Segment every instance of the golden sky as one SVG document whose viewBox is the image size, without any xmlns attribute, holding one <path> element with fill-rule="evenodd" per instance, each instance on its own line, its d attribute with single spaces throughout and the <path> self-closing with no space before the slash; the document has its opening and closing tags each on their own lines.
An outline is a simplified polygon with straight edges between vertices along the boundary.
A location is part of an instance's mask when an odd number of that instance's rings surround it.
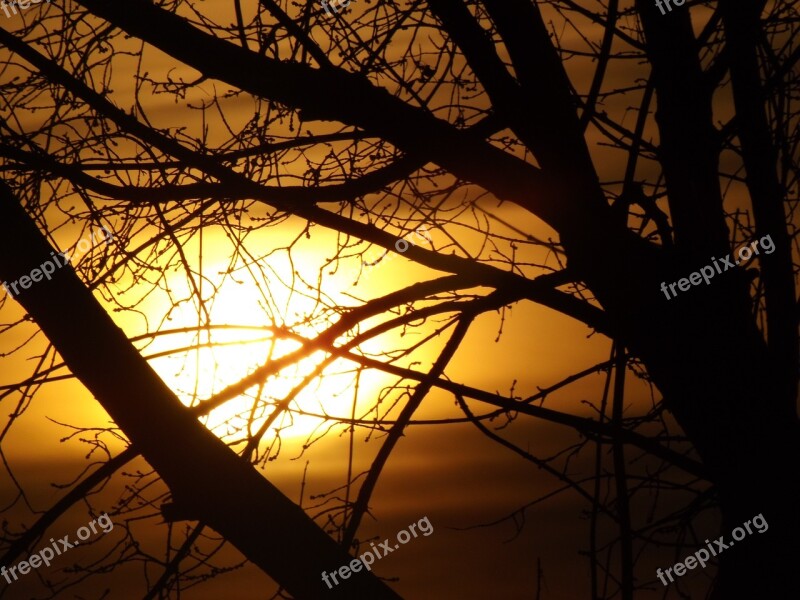
<svg viewBox="0 0 800 600">
<path fill-rule="evenodd" d="M 468 526 L 495 521 L 561 487 L 553 478 L 494 443 L 468 423 L 410 426 L 391 458 L 371 502 L 373 517 L 364 519 L 362 536 L 388 537 L 423 516 L 428 516 L 436 533 L 413 541 L 374 567 L 382 577 L 400 577 L 395 589 L 407 598 L 533 598 L 540 558 L 547 599 L 586 597 L 588 572 L 585 550 L 588 530 L 587 505 L 570 491 L 550 497 L 528 511 L 525 528 L 515 539 L 512 524 L 464 530 Z M 201 312 L 191 301 L 174 303 L 191 295 L 185 273 L 167 270 L 157 285 L 149 275 L 137 283 L 127 271 L 110 287 L 119 302 L 136 310 L 120 312 L 109 298 L 95 294 L 168 385 L 188 405 L 208 398 L 264 363 L 296 349 L 299 342 L 279 338 L 270 328 L 289 326 L 299 335 L 311 338 L 326 323 L 312 287 L 321 279 L 321 293 L 329 305 L 352 305 L 437 275 L 394 252 L 363 274 L 357 248 L 333 267 L 328 260 L 337 252 L 337 234 L 316 227 L 304 238 L 304 222 L 293 218 L 247 237 L 252 260 L 231 259 L 234 247 L 228 233 L 215 225 L 186 240 L 181 249 L 212 299 Z M 447 378 L 483 389 L 525 397 L 609 358 L 610 341 L 577 322 L 542 306 L 526 303 L 478 319 L 446 370 Z M 76 381 L 68 379 L 43 386 L 2 443 L 3 454 L 23 488 L 30 490 L 31 509 L 14 510 L 22 526 L 64 494 L 48 482 L 68 482 L 104 455 L 74 436 L 68 426 L 109 428 L 109 417 Z M 303 453 L 303 446 L 325 421 L 295 413 L 292 426 L 282 420 L 280 455 L 266 466 L 265 475 L 293 500 L 298 500 L 305 471 L 304 500 L 340 486 L 347 476 L 350 439 L 346 426 L 338 425 Z M 328 367 L 325 377 L 298 394 L 295 410 L 349 419 L 358 385 L 355 414 L 366 413 L 393 378 L 367 371 L 357 380 L 352 362 L 337 360 Z M 223 95 L 229 88 L 220 82 L 205 81 L 179 104 L 169 96 L 150 96 L 146 114 L 155 127 L 183 125 L 187 136 L 203 134 L 210 147 L 226 140 L 227 133 L 218 121 L 207 122 L 186 106 Z M 29 376 L 47 344 L 41 333 L 13 354 L 37 329 L 26 322 L 0 335 L 0 385 L 11 385 Z M 579 439 L 567 428 L 521 417 L 502 432 L 521 447 L 547 456 Z M 188 599 L 211 599 L 234 590 L 236 599 L 265 598 L 266 575 L 247 565 L 185 594 Z M 546 407 L 590 417 L 602 391 L 605 376 L 596 373 L 547 398 Z M 553 231 L 515 206 L 487 197 L 478 206 L 518 229 L 544 240 L 553 237 Z M 213 412 L 205 423 L 225 440 L 235 437 L 231 431 L 252 408 L 255 388 Z M 283 398 L 324 356 L 318 353 L 266 381 L 263 398 Z M 463 416 L 450 394 L 434 390 L 419 409 L 415 419 L 442 420 Z M 588 136 L 601 177 L 624 172 L 625 154 L 601 146 L 602 136 L 590 129 Z M 359 428 L 354 435 L 353 473 L 367 469 L 382 438 Z M 86 234 L 53 208 L 47 216 L 55 244 L 66 249 Z M 229 124 L 236 130 L 253 117 L 254 104 L 248 97 L 238 96 L 221 100 Z M 611 63 L 607 85 L 616 88 L 648 73 L 644 67 L 630 60 Z M 172 61 L 149 48 L 145 53 L 151 77 L 192 77 L 188 69 L 173 69 Z M 467 249 L 477 249 L 481 241 L 467 215 L 448 224 L 447 233 Z M 128 107 L 134 90 L 131 72 L 121 68 L 114 72 L 112 98 L 120 106 Z M 118 253 L 132 253 L 158 230 L 144 227 L 110 243 Z M 643 413 L 652 402 L 644 385 L 630 377 L 626 410 Z M 445 341 L 440 339 L 415 352 L 405 362 L 426 373 Z M 578 88 L 586 87 L 594 67 L 588 59 L 575 59 L 566 65 Z M 140 573 L 131 567 L 91 583 L 95 589 L 125 581 L 141 586 Z M 395 331 L 363 344 L 362 349 L 374 353 L 409 341 Z M 559 262 L 546 249 L 523 246 L 522 258 L 556 269 Z M 110 506 L 121 496 L 127 478 L 118 476 L 97 496 Z M 0 471 L 0 507 L 12 502 L 15 487 L 6 471 Z M 21 314 L 17 303 L 7 298 L 0 308 L 0 323 L 15 322 Z M 630 96 L 609 96 L 605 109 L 622 114 L 633 104 Z M 55 526 L 66 531 L 85 520 L 83 507 L 77 507 Z M 134 523 L 155 554 L 164 535 Z M 196 328 L 207 320 L 218 329 L 148 337 L 153 331 Z M 113 455 L 125 448 L 123 442 L 108 430 L 100 436 Z M 669 549 L 648 555 L 654 567 L 674 563 Z M 16 584 L 12 598 L 21 598 L 36 586 L 32 577 Z M 562 33 L 564 45 L 578 44 L 580 33 L 568 28 Z M 587 467 L 592 456 L 586 452 L 573 460 L 575 472 Z M 20 395 L 2 398 L 3 415 L 9 415 Z M 447 243 L 445 231 L 434 230 L 431 237 L 436 247 Z M 223 3 L 207 2 L 202 4 L 215 18 Z M 476 415 L 491 411 L 492 407 L 469 401 Z M 375 261 L 384 251 L 374 246 L 363 256 Z M 28 113 L 22 127 L 37 127 L 37 115 Z M 654 164 L 640 164 L 642 178 L 653 174 Z M 263 215 L 264 207 L 254 206 L 248 214 L 253 220 Z M 408 334 L 420 337 L 432 327 L 427 323 Z M 148 470 L 139 459 L 123 471 Z M 224 558 L 234 565 L 239 555 L 229 549 Z M 512 236 L 513 231 L 493 221 L 496 230 Z M 265 421 L 262 406 L 254 427 Z M 190 348 L 208 341 L 214 347 Z M 162 265 L 148 265 L 156 275 Z"/>
</svg>

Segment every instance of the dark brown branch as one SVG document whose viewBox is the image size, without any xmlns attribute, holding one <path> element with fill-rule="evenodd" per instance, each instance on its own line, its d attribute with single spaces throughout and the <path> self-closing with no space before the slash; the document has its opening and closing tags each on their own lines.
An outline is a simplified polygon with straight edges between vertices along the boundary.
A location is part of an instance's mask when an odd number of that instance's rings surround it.
<svg viewBox="0 0 800 600">
<path fill-rule="evenodd" d="M 275 100 L 302 111 L 305 119 L 333 120 L 359 127 L 394 144 L 408 153 L 437 163 L 465 180 L 474 182 L 492 191 L 499 197 L 517 202 L 557 228 L 571 224 L 566 217 L 574 211 L 598 212 L 600 206 L 584 197 L 569 197 L 569 208 L 564 197 L 556 204 L 549 184 L 543 179 L 539 170 L 468 133 L 460 130 L 420 109 L 414 108 L 369 83 L 365 77 L 337 69 L 314 69 L 305 65 L 281 62 L 263 57 L 198 30 L 176 15 L 143 0 L 130 0 L 123 5 L 95 0 L 80 0 L 92 12 L 208 76 L 219 79 L 260 97 Z M 326 94 L 319 95 L 317 90 L 326 90 Z"/>
<path fill-rule="evenodd" d="M 151 368 L 69 267 L 63 266 L 51 277 L 23 290 L 15 299 L 27 310 L 76 375 L 168 485 L 177 504 L 191 507 L 190 512 L 221 534 L 255 564 L 296 596 L 308 598 L 326 597 L 346 599 L 356 595 L 373 598 L 399 598 L 396 594 L 372 574 L 356 577 L 330 591 L 317 574 L 350 562 L 351 558 L 297 506 L 202 425 L 188 412 Z M 14 282 L 51 258 L 55 252 L 25 214 L 8 187 L 0 187 L 0 279 Z M 90 344 L 84 335 L 87 327 L 93 331 Z M 52 297 L 59 297 L 58 305 L 52 304 Z"/>
<path fill-rule="evenodd" d="M 85 166 L 64 164 L 49 155 L 21 150 L 2 144 L 0 148 L 0 155 L 17 160 L 26 165 L 62 177 L 76 184 L 113 199 L 130 201 L 135 204 L 154 204 L 206 198 L 217 198 L 221 201 L 258 200 L 272 204 L 286 206 L 314 205 L 318 203 L 350 201 L 360 196 L 379 191 L 392 183 L 408 176 L 423 165 L 419 162 L 408 157 L 402 157 L 393 163 L 361 176 L 338 184 L 305 187 L 297 186 L 268 186 L 260 184 L 253 186 L 232 186 L 228 183 L 204 182 L 150 186 L 115 185 L 87 174 Z"/>
<path fill-rule="evenodd" d="M 121 453 L 105 462 L 97 469 L 86 477 L 42 515 L 37 520 L 25 533 L 15 540 L 0 559 L 0 564 L 11 564 L 19 556 L 30 553 L 33 547 L 51 525 L 74 505 L 82 500 L 97 486 L 112 475 L 126 464 L 138 456 L 138 452 L 130 445 Z"/>
<path fill-rule="evenodd" d="M 757 236 L 770 236 L 776 249 L 770 254 L 760 254 L 761 276 L 765 288 L 768 349 L 776 372 L 775 376 L 782 384 L 783 402 L 788 419 L 796 415 L 796 401 L 800 356 L 798 341 L 798 310 L 795 298 L 794 272 L 791 246 L 786 224 L 784 204 L 786 193 L 778 178 L 778 158 L 764 104 L 764 95 L 757 52 L 761 1 L 744 3 L 721 0 L 720 5 L 726 36 L 726 53 L 729 57 L 730 72 L 742 155 L 747 175 L 746 180 L 752 203 Z"/>
<path fill-rule="evenodd" d="M 415 389 L 413 394 L 401 411 L 396 424 L 392 427 L 371 466 L 364 482 L 359 490 L 358 496 L 352 508 L 350 519 L 343 535 L 342 546 L 347 549 L 354 540 L 363 516 L 368 509 L 368 504 L 381 473 L 393 450 L 413 415 L 433 386 L 436 379 L 440 377 L 451 359 L 460 346 L 472 323 L 476 313 L 465 313 L 459 317 L 455 330 L 429 372 Z M 477 305 L 483 301 L 475 301 Z"/>
<path fill-rule="evenodd" d="M 616 437 L 612 442 L 612 449 L 614 468 L 614 479 L 616 491 L 616 507 L 620 532 L 621 592 L 621 600 L 633 600 L 634 594 L 634 564 L 632 542 L 631 520 L 624 448 L 623 442 Z M 623 429 L 624 388 L 625 376 L 627 365 L 627 357 L 624 349 L 619 343 L 615 343 L 614 348 L 615 359 L 614 376 L 614 385 L 612 411 L 612 424 L 618 428 Z"/>
<path fill-rule="evenodd" d="M 647 54 L 652 66 L 652 77 L 656 92 L 657 102 L 656 120 L 658 124 L 661 142 L 659 154 L 667 187 L 676 245 L 683 252 L 700 260 L 728 250 L 728 231 L 725 223 L 718 177 L 718 138 L 712 122 L 711 89 L 706 85 L 697 53 L 697 41 L 694 35 L 688 10 L 675 10 L 662 16 L 652 0 L 637 0 L 636 4 L 645 34 Z"/>
</svg>

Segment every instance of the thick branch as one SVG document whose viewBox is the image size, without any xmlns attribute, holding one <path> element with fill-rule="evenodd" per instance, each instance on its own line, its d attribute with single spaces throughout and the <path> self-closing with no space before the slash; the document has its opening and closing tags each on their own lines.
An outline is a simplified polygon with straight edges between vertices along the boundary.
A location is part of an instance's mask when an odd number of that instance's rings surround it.
<svg viewBox="0 0 800 600">
<path fill-rule="evenodd" d="M 145 0 L 132 0 L 122 3 L 99 0 L 80 0 L 82 4 L 109 22 L 212 78 L 218 79 L 257 96 L 280 102 L 300 110 L 306 120 L 334 120 L 359 127 L 392 143 L 410 154 L 425 157 L 465 180 L 475 182 L 501 198 L 517 202 L 556 228 L 577 226 L 571 217 L 582 213 L 591 216 L 599 207 L 588 202 L 586 197 L 556 198 L 555 191 L 538 169 L 492 146 L 473 134 L 460 130 L 422 110 L 412 107 L 380 88 L 373 86 L 365 77 L 337 69 L 314 69 L 306 65 L 279 61 L 259 55 L 194 28 L 179 16 L 157 7 Z"/>
<path fill-rule="evenodd" d="M 646 39 L 646 49 L 653 68 L 652 76 L 656 91 L 657 103 L 656 120 L 658 124 L 661 142 L 659 154 L 669 195 L 669 202 L 677 246 L 689 255 L 704 259 L 718 252 L 726 252 L 728 248 L 728 233 L 725 223 L 718 177 L 718 160 L 719 146 L 717 133 L 713 126 L 711 100 L 712 89 L 706 85 L 697 54 L 698 50 L 688 10 L 675 10 L 663 16 L 651 0 L 637 0 L 636 5 L 639 12 Z"/>
<path fill-rule="evenodd" d="M 782 381 L 784 401 L 789 416 L 797 414 L 795 402 L 798 377 L 798 314 L 794 294 L 794 275 L 790 242 L 784 209 L 785 192 L 778 178 L 778 159 L 764 105 L 764 98 L 757 54 L 761 2 L 740 3 L 723 0 L 720 4 L 727 40 L 726 49 L 729 61 L 742 155 L 746 170 L 746 181 L 751 198 L 758 236 L 771 236 L 775 246 L 773 253 L 760 255 L 766 302 L 768 346 L 778 379 Z"/>
<path fill-rule="evenodd" d="M 298 598 L 304 598 L 399 598 L 385 584 L 369 573 L 352 578 L 329 591 L 318 574 L 349 563 L 352 558 L 324 533 L 304 512 L 196 420 L 164 384 L 68 266 L 57 268 L 51 280 L 42 280 L 25 289 L 16 297 L 57 349 L 75 375 L 95 397 L 170 488 L 176 503 L 187 508 L 194 518 L 208 524 L 239 549 L 248 558 Z M 14 198 L 10 189 L 3 184 L 0 193 L 0 279 L 15 282 L 49 260 L 54 251 Z M 91 341 L 86 338 L 86 330 L 92 331 Z"/>
</svg>

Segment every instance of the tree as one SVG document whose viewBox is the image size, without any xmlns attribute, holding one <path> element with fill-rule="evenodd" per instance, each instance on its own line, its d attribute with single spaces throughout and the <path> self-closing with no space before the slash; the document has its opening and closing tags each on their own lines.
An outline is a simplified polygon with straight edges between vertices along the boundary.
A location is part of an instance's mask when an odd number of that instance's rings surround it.
<svg viewBox="0 0 800 600">
<path fill-rule="evenodd" d="M 13 32 L 0 29 L 0 41 L 8 50 L 3 77 L 5 109 L 0 151 L 14 195 L 23 201 L 25 216 L 6 192 L 0 276 L 13 282 L 51 256 L 45 241 L 63 222 L 108 223 L 123 242 L 138 240 L 145 225 L 158 233 L 105 266 L 97 251 L 83 265 L 84 285 L 67 270 L 16 297 L 79 380 L 96 396 L 132 445 L 125 457 L 140 452 L 168 485 L 172 498 L 162 509 L 166 521 L 191 519 L 210 526 L 297 597 L 328 597 L 316 573 L 332 562 L 345 563 L 384 465 L 431 390 L 445 390 L 480 430 L 590 497 L 593 514 L 610 513 L 618 526 L 619 596 L 632 599 L 637 583 L 635 549 L 657 543 L 631 512 L 633 451 L 659 462 L 644 480 L 657 486 L 667 467 L 691 475 L 686 505 L 665 520 L 682 523 L 710 504 L 719 507 L 725 532 L 762 513 L 770 531 L 720 555 L 712 598 L 788 597 L 798 589 L 790 568 L 797 559 L 798 520 L 797 315 L 794 250 L 797 206 L 796 11 L 790 3 L 720 1 L 663 11 L 651 3 L 502 0 L 360 3 L 340 12 L 270 0 L 234 4 L 229 13 L 200 4 L 82 0 L 67 9 L 48 5 Z M 338 359 L 393 375 L 397 415 L 354 499 L 343 501 L 328 523 L 339 531 L 339 547 L 247 464 L 269 459 L 259 448 L 275 419 L 290 412 L 297 390 L 286 395 L 237 449 L 244 462 L 198 424 L 196 417 L 257 387 L 256 404 L 266 379 L 317 351 L 326 355 L 301 385 L 301 389 Z M 227 233 L 234 249 L 228 276 L 245 266 L 277 318 L 276 286 L 313 299 L 312 309 L 273 331 L 302 343 L 186 411 L 87 292 L 87 285 L 124 310 L 118 291 L 134 277 L 145 287 L 169 289 L 165 273 L 181 268 L 188 292 L 172 304 L 192 303 L 200 330 L 216 325 L 209 310 L 220 282 L 186 254 L 195 237 L 217 226 Z M 577 320 L 613 341 L 606 392 L 594 420 L 546 408 L 527 398 L 488 392 L 447 378 L 448 365 L 480 315 L 529 303 L 540 304 Z M 488 402 L 509 418 L 517 414 L 568 425 L 597 447 L 611 446 L 614 496 L 610 501 L 567 475 L 567 469 L 525 451 L 486 427 L 465 400 Z M 325 277 L 353 268 L 373 245 L 399 253 L 404 239 L 423 226 L 431 242 L 407 245 L 403 258 L 425 268 L 426 279 L 346 305 L 324 291 Z M 303 227 L 283 248 L 289 258 L 305 236 L 337 232 L 336 252 L 311 283 L 295 268 L 285 280 L 254 268 L 266 255 L 256 234 L 284 232 L 299 222 Z M 626 370 L 637 374 L 661 394 L 651 411 L 624 414 Z M 47 299 L 54 289 L 101 340 L 92 350 Z M 375 358 L 364 348 L 367 342 L 393 330 L 420 332 L 421 340 L 401 340 Z M 172 589 L 191 544 L 191 536 L 152 590 Z M 487 197 L 522 209 L 536 225 L 506 223 Z M 166 97 L 181 105 L 180 126 L 159 124 L 155 108 Z M 746 243 L 752 252 L 742 269 L 718 261 Z M 375 578 L 352 578 L 377 598 L 394 594 Z M 591 545 L 592 595 L 599 598 L 599 548 Z M 416 352 L 437 350 L 428 372 L 415 368 Z M 219 475 L 202 480 L 188 466 L 195 458 Z M 13 542 L 17 554 L 42 535 L 39 529 Z M 301 569 L 293 560 L 303 547 L 317 549 Z M 297 546 L 262 548 L 265 534 Z M 125 461 L 116 457 L 91 482 L 108 476 Z M 44 364 L 18 388 L 45 381 Z M 239 506 L 246 489 L 259 490 L 252 503 Z M 185 448 L 164 443 L 179 433 Z M 282 516 L 260 514 L 266 502 Z M 288 526 L 302 527 L 302 545 Z M 353 598 L 343 585 L 331 593 Z"/>
</svg>

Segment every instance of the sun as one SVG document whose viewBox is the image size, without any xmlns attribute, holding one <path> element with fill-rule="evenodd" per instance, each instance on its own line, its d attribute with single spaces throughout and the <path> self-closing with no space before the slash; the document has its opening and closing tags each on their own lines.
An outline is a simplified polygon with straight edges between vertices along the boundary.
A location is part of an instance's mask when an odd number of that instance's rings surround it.
<svg viewBox="0 0 800 600">
<path fill-rule="evenodd" d="M 221 296 L 215 303 L 211 325 L 199 329 L 195 327 L 178 327 L 168 331 L 162 338 L 171 349 L 160 352 L 158 357 L 149 361 L 159 374 L 187 406 L 195 406 L 214 401 L 217 396 L 258 369 L 275 364 L 274 373 L 208 412 L 201 418 L 207 427 L 221 437 L 255 435 L 269 419 L 271 423 L 263 437 L 268 438 L 280 430 L 281 439 L 306 437 L 325 424 L 325 415 L 350 414 L 350 409 L 337 411 L 336 408 L 352 402 L 356 366 L 340 359 L 332 361 L 323 351 L 306 352 L 302 342 L 277 327 L 265 323 L 264 311 L 246 301 L 246 291 L 242 290 L 234 296 Z M 300 326 L 292 328 L 294 333 L 309 340 L 315 337 L 316 331 Z M 172 320 L 180 322 L 182 315 L 174 315 Z M 297 360 L 286 360 L 297 355 L 303 356 Z"/>
<path fill-rule="evenodd" d="M 401 260 L 388 269 L 385 261 L 365 274 L 360 255 L 346 256 L 333 268 L 328 257 L 338 253 L 339 236 L 322 228 L 310 236 L 303 235 L 305 223 L 286 221 L 278 227 L 252 232 L 247 249 L 261 251 L 259 256 L 242 252 L 243 244 L 220 227 L 211 227 L 183 243 L 181 257 L 191 268 L 190 277 L 181 263 L 164 269 L 155 292 L 150 282 L 136 308 L 151 322 L 161 323 L 156 330 L 135 339 L 147 361 L 187 408 L 195 411 L 203 424 L 232 447 L 256 439 L 265 444 L 276 437 L 301 443 L 314 436 L 359 425 L 374 427 L 375 419 L 388 417 L 400 405 L 382 402 L 385 398 L 405 395 L 406 389 L 398 384 L 397 375 L 376 367 L 374 362 L 335 356 L 311 343 L 340 316 L 343 308 L 362 298 L 381 296 L 402 280 L 418 280 L 420 274 L 407 272 Z M 377 331 L 374 337 L 365 338 L 352 352 L 375 358 L 385 349 L 403 344 L 403 331 Z M 359 325 L 362 334 L 376 323 L 368 320 Z M 420 353 L 415 360 L 432 359 Z M 126 330 L 135 331 L 133 320 Z M 205 299 L 199 307 L 196 298 Z M 334 343 L 342 346 L 344 337 Z"/>
<path fill-rule="evenodd" d="M 262 288 L 243 277 L 235 277 L 217 285 L 213 296 L 200 311 L 190 301 L 170 307 L 168 328 L 164 326 L 146 350 L 149 362 L 186 406 L 195 408 L 214 401 L 222 393 L 260 368 L 271 368 L 270 374 L 201 416 L 202 423 L 225 441 L 249 439 L 256 435 L 264 442 L 279 433 L 282 440 L 298 440 L 323 431 L 339 419 L 350 419 L 358 405 L 366 404 L 366 396 L 380 384 L 375 375 L 359 370 L 356 363 L 330 355 L 320 350 L 306 350 L 305 340 L 313 340 L 327 324 L 307 325 L 300 317 L 293 324 L 287 316 L 310 314 L 315 300 L 279 284 L 270 285 L 268 305 Z M 291 267 L 276 261 L 268 267 L 278 281 L 291 281 Z M 173 297 L 180 296 L 182 279 L 175 273 L 169 284 Z M 279 320 L 286 326 L 275 326 L 275 307 L 286 307 Z M 230 266 L 221 261 L 208 272 L 220 273 Z"/>
</svg>

